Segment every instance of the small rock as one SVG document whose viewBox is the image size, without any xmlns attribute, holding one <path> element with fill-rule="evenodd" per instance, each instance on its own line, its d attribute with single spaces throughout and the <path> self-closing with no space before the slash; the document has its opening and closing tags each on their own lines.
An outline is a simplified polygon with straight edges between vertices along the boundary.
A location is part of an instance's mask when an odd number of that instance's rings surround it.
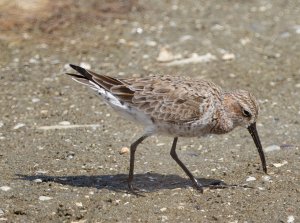
<svg viewBox="0 0 300 223">
<path fill-rule="evenodd" d="M 76 202 L 75 205 L 79 207 L 83 207 L 83 206 L 82 202 Z"/>
<path fill-rule="evenodd" d="M 126 44 L 128 42 L 124 39 L 119 39 L 118 42 L 120 44 Z"/>
<path fill-rule="evenodd" d="M 0 122 L 0 128 L 4 126 L 4 123 L 2 122 Z"/>
<path fill-rule="evenodd" d="M 166 48 L 161 48 L 160 52 L 157 58 L 155 59 L 159 62 L 168 62 L 176 59 L 180 59 L 182 56 L 179 54 L 175 55 L 172 53 Z"/>
<path fill-rule="evenodd" d="M 278 168 L 282 166 L 287 164 L 288 163 L 285 159 L 282 163 L 274 163 L 273 166 Z"/>
<path fill-rule="evenodd" d="M 0 216 L 4 215 L 4 212 L 1 208 L 0 211 Z"/>
<path fill-rule="evenodd" d="M 43 182 L 42 179 L 38 178 L 38 179 L 33 180 L 33 182 L 38 183 L 42 183 Z"/>
<path fill-rule="evenodd" d="M 235 59 L 235 55 L 231 53 L 226 53 L 222 56 L 222 60 L 234 60 Z"/>
<path fill-rule="evenodd" d="M 146 43 L 147 46 L 149 46 L 153 47 L 157 45 L 157 42 L 151 40 L 147 40 Z"/>
<path fill-rule="evenodd" d="M 46 170 L 38 170 L 34 173 L 39 174 L 45 174 L 49 172 Z"/>
<path fill-rule="evenodd" d="M 185 41 L 193 39 L 193 36 L 189 35 L 185 35 L 181 37 L 180 37 L 179 41 L 181 42 L 185 42 Z"/>
<path fill-rule="evenodd" d="M 67 154 L 66 158 L 69 159 L 73 159 L 75 155 L 75 152 L 71 151 L 68 151 Z"/>
<path fill-rule="evenodd" d="M 122 147 L 119 153 L 120 155 L 127 154 L 131 151 L 130 150 L 128 147 Z"/>
<path fill-rule="evenodd" d="M 72 124 L 68 121 L 63 121 L 58 123 L 60 124 L 58 125 L 68 125 Z"/>
<path fill-rule="evenodd" d="M 161 221 L 163 222 L 168 221 L 168 217 L 166 216 L 161 216 Z"/>
<path fill-rule="evenodd" d="M 0 186 L 0 190 L 4 191 L 8 191 L 11 190 L 11 187 L 7 186 L 2 186 L 1 188 Z"/>
<path fill-rule="evenodd" d="M 35 103 L 39 102 L 41 100 L 38 98 L 32 98 L 32 102 Z"/>
<path fill-rule="evenodd" d="M 280 150 L 280 146 L 276 145 L 272 145 L 270 146 L 269 146 L 265 148 L 264 149 L 265 152 L 270 152 Z"/>
<path fill-rule="evenodd" d="M 295 219 L 294 216 L 290 215 L 289 215 L 287 219 L 287 223 L 293 223 Z"/>
<path fill-rule="evenodd" d="M 40 113 L 41 115 L 46 116 L 48 114 L 48 110 L 41 110 Z"/>
<path fill-rule="evenodd" d="M 164 207 L 164 208 L 159 209 L 161 210 L 159 211 L 164 212 L 168 209 Z"/>
<path fill-rule="evenodd" d="M 247 38 L 244 38 L 240 39 L 240 43 L 243 45 L 245 45 L 250 42 L 250 39 L 246 37 Z"/>
<path fill-rule="evenodd" d="M 35 58 L 30 58 L 29 63 L 33 64 L 37 64 L 39 61 Z"/>
<path fill-rule="evenodd" d="M 44 196 L 40 196 L 39 199 L 41 201 L 47 201 L 53 199 L 52 197 Z"/>
<path fill-rule="evenodd" d="M 265 175 L 267 176 L 262 176 L 263 181 L 267 182 L 271 182 L 271 176 Z"/>
<path fill-rule="evenodd" d="M 23 123 L 20 123 L 16 124 L 13 128 L 13 130 L 16 130 L 25 126 L 25 124 Z"/>
<path fill-rule="evenodd" d="M 255 181 L 257 179 L 255 177 L 249 176 L 246 180 L 247 182 L 251 181 Z"/>
</svg>

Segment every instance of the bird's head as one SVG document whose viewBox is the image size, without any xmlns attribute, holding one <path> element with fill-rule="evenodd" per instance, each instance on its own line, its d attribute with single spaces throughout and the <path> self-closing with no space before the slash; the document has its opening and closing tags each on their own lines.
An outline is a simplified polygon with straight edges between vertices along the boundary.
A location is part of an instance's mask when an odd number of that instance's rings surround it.
<svg viewBox="0 0 300 223">
<path fill-rule="evenodd" d="M 258 150 L 261 160 L 264 172 L 267 173 L 267 170 L 265 158 L 261 143 L 257 131 L 256 127 L 256 123 L 258 116 L 259 110 L 259 106 L 257 101 L 255 97 L 249 92 L 245 90 L 235 90 L 237 91 L 229 92 L 224 94 L 224 107 L 225 111 L 228 115 L 228 119 L 230 119 L 232 123 L 233 128 L 239 126 L 246 127 L 251 135 Z"/>
</svg>

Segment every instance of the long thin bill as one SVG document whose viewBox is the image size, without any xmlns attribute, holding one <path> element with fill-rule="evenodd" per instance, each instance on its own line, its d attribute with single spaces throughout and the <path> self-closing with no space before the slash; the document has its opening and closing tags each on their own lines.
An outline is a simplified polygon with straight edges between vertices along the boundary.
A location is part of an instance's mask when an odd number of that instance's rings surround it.
<svg viewBox="0 0 300 223">
<path fill-rule="evenodd" d="M 264 152 L 262 148 L 262 146 L 258 135 L 256 127 L 256 123 L 252 123 L 248 128 L 248 130 L 251 135 L 258 150 L 262 165 L 263 169 L 264 172 L 267 173 L 267 169 L 265 157 Z"/>
</svg>

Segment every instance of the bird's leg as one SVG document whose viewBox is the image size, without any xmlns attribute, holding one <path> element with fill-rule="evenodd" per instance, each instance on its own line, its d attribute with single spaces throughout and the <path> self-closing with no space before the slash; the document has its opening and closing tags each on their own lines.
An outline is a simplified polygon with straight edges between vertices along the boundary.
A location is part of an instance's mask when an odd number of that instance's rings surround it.
<svg viewBox="0 0 300 223">
<path fill-rule="evenodd" d="M 128 184 L 129 190 L 130 192 L 134 192 L 134 189 L 132 185 L 133 178 L 134 172 L 134 166 L 135 152 L 137 148 L 138 145 L 150 135 L 144 135 L 131 144 L 130 149 L 130 167 L 129 171 Z"/>
<path fill-rule="evenodd" d="M 178 157 L 176 151 L 176 146 L 178 138 L 179 137 L 175 137 L 173 141 L 173 143 L 171 149 L 170 154 L 172 157 L 177 163 L 184 171 L 189 177 L 193 183 L 196 188 L 202 193 L 203 193 L 203 185 L 199 182 L 196 179 L 192 174 L 182 162 Z"/>
</svg>

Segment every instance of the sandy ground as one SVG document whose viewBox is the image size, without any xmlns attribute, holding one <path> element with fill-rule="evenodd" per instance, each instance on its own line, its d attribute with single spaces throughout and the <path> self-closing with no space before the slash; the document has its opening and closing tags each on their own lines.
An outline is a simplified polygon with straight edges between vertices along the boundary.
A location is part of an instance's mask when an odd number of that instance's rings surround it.
<svg viewBox="0 0 300 223">
<path fill-rule="evenodd" d="M 0 115 L 0 222 L 244 222 L 300 222 L 299 157 L 300 129 L 300 5 L 299 1 L 228 1 L 175 1 L 82 1 L 66 1 L 62 4 L 40 1 L 41 6 L 15 5 L 0 4 Z M 128 194 L 126 181 L 129 163 L 129 154 L 119 155 L 120 148 L 127 146 L 140 135 L 142 129 L 121 118 L 109 108 L 90 90 L 74 82 L 63 73 L 69 70 L 67 63 L 81 64 L 95 71 L 119 77 L 144 76 L 155 74 L 183 75 L 211 80 L 227 89 L 246 89 L 252 91 L 259 99 L 261 108 L 258 129 L 266 153 L 269 175 L 263 173 L 255 146 L 246 129 L 238 129 L 227 135 L 202 138 L 179 139 L 178 154 L 196 176 L 205 180 L 218 179 L 228 184 L 236 184 L 242 186 L 227 189 L 207 190 L 202 195 L 192 188 L 189 180 L 169 155 L 172 139 L 165 137 L 151 137 L 140 146 L 136 154 L 135 185 L 144 190 L 142 198 Z M 161 51 L 167 54 L 163 59 L 179 61 L 179 65 L 156 61 Z M 45 130 L 41 126 L 63 125 L 70 128 Z M 197 63 L 180 64 L 186 58 L 197 58 Z"/>
</svg>

